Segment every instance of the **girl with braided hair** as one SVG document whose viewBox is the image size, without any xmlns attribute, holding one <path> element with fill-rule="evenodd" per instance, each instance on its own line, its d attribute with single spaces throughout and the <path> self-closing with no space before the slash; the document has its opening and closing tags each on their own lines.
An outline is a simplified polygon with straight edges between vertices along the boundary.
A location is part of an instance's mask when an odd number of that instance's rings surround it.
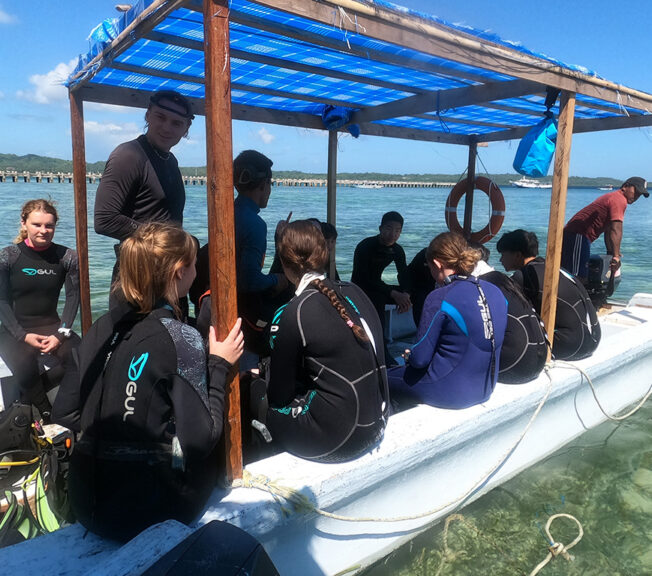
<svg viewBox="0 0 652 576">
<path fill-rule="evenodd" d="M 443 408 L 458 409 L 485 402 L 494 390 L 499 371 L 499 361 L 507 319 L 507 302 L 497 286 L 471 276 L 472 272 L 481 255 L 480 251 L 471 248 L 463 237 L 450 231 L 434 237 L 426 251 L 426 262 L 438 286 L 426 298 L 417 333 L 417 342 L 411 350 L 406 350 L 406 366 L 391 370 L 389 376 L 390 386 L 393 396 L 408 396 L 411 400 Z"/>
<path fill-rule="evenodd" d="M 326 462 L 336 462 L 354 459 L 376 446 L 383 437 L 389 408 L 382 329 L 373 305 L 362 291 L 353 284 L 326 279 L 324 270 L 328 262 L 328 250 L 322 233 L 309 221 L 295 221 L 287 225 L 280 235 L 278 250 L 285 274 L 297 288 L 295 297 L 277 312 L 272 322 L 270 342 L 272 350 L 268 373 L 267 410 L 253 409 L 256 414 L 266 414 L 266 424 L 275 442 L 283 449 L 299 457 Z"/>
</svg>

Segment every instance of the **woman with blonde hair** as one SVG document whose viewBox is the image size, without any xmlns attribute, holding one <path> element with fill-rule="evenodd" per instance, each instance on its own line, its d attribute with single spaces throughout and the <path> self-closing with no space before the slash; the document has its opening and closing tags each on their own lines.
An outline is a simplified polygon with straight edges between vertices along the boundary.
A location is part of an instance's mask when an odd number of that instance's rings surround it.
<svg viewBox="0 0 652 576">
<path fill-rule="evenodd" d="M 360 288 L 351 283 L 334 281 L 324 276 L 329 254 L 323 234 L 312 222 L 304 220 L 289 223 L 279 235 L 278 250 L 285 275 L 297 288 L 294 298 L 278 311 L 272 321 L 270 344 L 272 349 L 268 373 L 267 398 L 269 409 L 265 410 L 259 405 L 254 407 L 254 413 L 264 420 L 275 443 L 281 448 L 299 457 L 326 462 L 351 460 L 374 448 L 383 438 L 389 408 L 381 326 L 373 305 Z"/>
<path fill-rule="evenodd" d="M 417 343 L 405 353 L 406 366 L 389 371 L 389 380 L 392 393 L 414 397 L 420 402 L 444 408 L 464 408 L 486 401 L 495 387 L 499 370 L 499 360 L 507 318 L 507 305 L 504 297 L 496 286 L 472 276 L 472 272 L 481 255 L 479 251 L 471 248 L 463 237 L 447 231 L 435 237 L 426 249 L 426 263 L 438 287 L 426 297 L 417 335 Z"/>
<path fill-rule="evenodd" d="M 79 304 L 79 280 L 77 255 L 74 250 L 52 242 L 59 216 L 53 202 L 43 199 L 26 201 L 21 210 L 20 227 L 19 233 L 13 244 L 0 250 L 0 355 L 12 373 L 17 382 L 22 400 L 36 406 L 43 420 L 49 422 L 51 407 L 46 391 L 46 384 L 50 387 L 57 384 L 40 375 L 39 358 L 43 355 L 50 355 L 58 358 L 64 367 L 71 363 L 72 350 L 79 344 L 79 338 L 71 329 Z M 57 307 L 61 290 L 65 286 L 65 301 L 62 317 L 58 316 Z"/>
<path fill-rule="evenodd" d="M 242 354 L 243 340 L 239 319 L 225 340 L 218 343 L 214 330 L 210 331 L 208 356 L 199 332 L 180 321 L 179 298 L 185 296 L 195 276 L 196 243 L 190 235 L 173 224 L 151 223 L 140 226 L 122 245 L 120 252 L 120 280 L 117 289 L 121 290 L 125 301 L 95 322 L 83 339 L 79 351 L 79 372 L 66 374 L 54 412 L 56 421 L 82 433 L 81 440 L 75 445 L 69 471 L 69 495 L 75 516 L 86 528 L 105 537 L 127 540 L 154 523 L 169 519 L 191 522 L 203 508 L 215 484 L 215 458 L 208 458 L 222 434 L 225 387 L 229 370 Z"/>
</svg>

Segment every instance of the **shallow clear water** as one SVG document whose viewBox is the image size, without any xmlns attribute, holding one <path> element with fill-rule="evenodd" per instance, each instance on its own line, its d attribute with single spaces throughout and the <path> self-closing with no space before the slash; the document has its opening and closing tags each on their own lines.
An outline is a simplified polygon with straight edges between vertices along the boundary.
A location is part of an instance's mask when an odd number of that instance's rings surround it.
<svg viewBox="0 0 652 576">
<path fill-rule="evenodd" d="M 445 554 L 443 522 L 425 532 L 366 572 L 365 576 L 411 576 L 528 575 L 547 554 L 547 541 L 543 529 L 550 515 L 558 513 L 570 514 L 579 520 L 584 530 L 584 537 L 570 552 L 576 559 L 570 563 L 559 556 L 539 572 L 543 576 L 640 576 L 652 574 L 652 450 L 651 441 L 652 402 L 648 401 L 644 408 L 621 424 L 605 423 L 588 432 L 547 459 L 520 474 L 460 511 L 461 518 L 450 521 Z M 563 518 L 552 522 L 551 533 L 556 541 L 568 544 L 577 536 L 576 524 Z"/>
</svg>

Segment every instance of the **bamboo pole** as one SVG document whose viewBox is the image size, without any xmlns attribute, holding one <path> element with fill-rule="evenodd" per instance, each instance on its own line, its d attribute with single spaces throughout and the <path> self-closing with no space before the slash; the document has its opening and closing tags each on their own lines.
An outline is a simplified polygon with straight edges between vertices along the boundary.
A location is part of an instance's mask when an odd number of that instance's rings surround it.
<svg viewBox="0 0 652 576">
<path fill-rule="evenodd" d="M 76 244 L 79 264 L 79 281 L 82 335 L 86 333 L 90 327 L 92 322 L 90 298 L 89 264 L 88 257 L 88 240 L 86 166 L 83 108 L 83 102 L 80 96 L 70 91 L 69 93 L 71 124 L 73 171 L 73 181 L 75 212 Z"/>
<path fill-rule="evenodd" d="M 224 339 L 237 318 L 237 298 L 236 287 L 233 170 L 229 37 L 229 0 L 204 0 L 205 99 L 207 166 L 207 204 L 209 239 L 209 274 L 211 290 L 212 322 L 216 329 L 218 339 Z M 228 482 L 242 478 L 242 453 L 239 378 L 235 369 L 227 388 L 225 412 L 226 416 L 224 435 L 226 451 L 226 473 Z"/>
<path fill-rule="evenodd" d="M 554 164 L 552 195 L 551 200 L 547 241 L 546 258 L 541 316 L 546 328 L 550 342 L 553 343 L 559 279 L 559 273 L 568 181 L 571 146 L 575 105 L 575 92 L 562 91 L 560 101 L 560 112 L 558 122 L 558 132 Z"/>
<path fill-rule="evenodd" d="M 468 168 L 467 173 L 467 188 L 465 200 L 465 205 L 463 231 L 465 238 L 469 239 L 472 233 L 472 225 L 473 205 L 475 181 L 476 160 L 477 152 L 477 141 L 473 138 L 469 144 Z"/>
<path fill-rule="evenodd" d="M 336 227 L 336 206 L 337 184 L 337 150 L 338 134 L 336 130 L 329 131 L 328 148 L 327 186 L 327 222 Z M 329 271 L 329 277 L 334 280 L 336 267 L 336 248 L 334 247 L 330 254 Z"/>
</svg>

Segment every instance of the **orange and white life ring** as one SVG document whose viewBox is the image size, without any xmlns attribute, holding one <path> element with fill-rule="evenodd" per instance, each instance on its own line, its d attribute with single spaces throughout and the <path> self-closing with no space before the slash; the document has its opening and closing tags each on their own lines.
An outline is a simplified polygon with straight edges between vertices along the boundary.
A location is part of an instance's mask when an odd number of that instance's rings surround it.
<svg viewBox="0 0 652 576">
<path fill-rule="evenodd" d="M 491 215 L 489 221 L 485 227 L 476 232 L 471 232 L 469 240 L 473 242 L 484 243 L 494 237 L 499 231 L 503 223 L 505 214 L 505 203 L 503 195 L 499 187 L 486 177 L 480 176 L 475 179 L 474 189 L 478 189 L 484 192 L 489 198 L 491 209 Z M 457 207 L 461 198 L 467 191 L 467 179 L 465 178 L 456 184 L 451 191 L 446 202 L 445 213 L 446 223 L 449 230 L 464 235 L 464 231 L 457 217 Z"/>
</svg>

